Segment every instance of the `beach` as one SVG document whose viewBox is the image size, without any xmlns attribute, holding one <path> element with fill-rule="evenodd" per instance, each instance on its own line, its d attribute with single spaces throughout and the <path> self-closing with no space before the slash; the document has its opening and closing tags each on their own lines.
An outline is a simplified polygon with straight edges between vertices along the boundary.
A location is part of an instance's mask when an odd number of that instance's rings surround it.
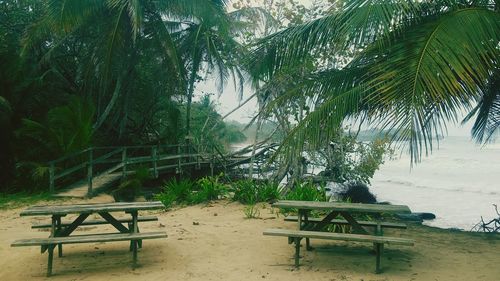
<svg viewBox="0 0 500 281">
<path fill-rule="evenodd" d="M 201 280 L 374 280 L 433 280 L 446 281 L 469 280 L 496 281 L 500 275 L 498 264 L 498 254 L 500 250 L 500 236 L 440 229 L 426 226 L 412 225 L 406 230 L 387 230 L 386 235 L 409 238 L 416 240 L 415 246 L 386 246 L 382 258 L 383 274 L 374 274 L 375 257 L 371 252 L 371 245 L 364 243 L 353 243 L 312 240 L 313 251 L 302 251 L 301 267 L 297 270 L 293 265 L 293 247 L 287 243 L 287 238 L 263 236 L 262 232 L 268 228 L 295 228 L 295 224 L 283 221 L 283 217 L 267 203 L 260 205 L 260 219 L 246 219 L 243 210 L 245 205 L 225 200 L 220 200 L 212 203 L 178 208 L 166 211 L 146 211 L 143 215 L 153 214 L 158 216 L 159 222 L 145 222 L 140 224 L 141 231 L 166 231 L 170 237 L 165 239 L 147 240 L 139 251 L 139 268 L 131 269 L 132 259 L 127 242 L 64 245 L 64 257 L 54 259 L 54 275 L 46 279 L 47 254 L 40 254 L 40 247 L 29 247 L 11 248 L 10 243 L 16 239 L 48 236 L 48 232 L 30 229 L 31 224 L 48 221 L 48 217 L 20 217 L 19 213 L 25 208 L 5 209 L 0 212 L 0 255 L 5 258 L 0 259 L 0 280 Z M 111 198 L 105 194 L 84 202 L 111 202 Z M 81 199 L 65 201 L 52 201 L 47 204 L 82 203 Z M 80 228 L 77 232 L 88 234 L 95 230 L 96 226 Z"/>
</svg>

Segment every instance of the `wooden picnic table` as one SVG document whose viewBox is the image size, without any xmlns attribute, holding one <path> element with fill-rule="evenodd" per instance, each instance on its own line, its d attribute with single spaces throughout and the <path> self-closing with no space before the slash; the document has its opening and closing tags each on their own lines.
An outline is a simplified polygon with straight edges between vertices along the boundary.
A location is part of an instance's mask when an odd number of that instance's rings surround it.
<svg viewBox="0 0 500 281">
<path fill-rule="evenodd" d="M 377 253 L 376 268 L 376 272 L 380 272 L 380 257 L 384 244 L 413 245 L 413 241 L 408 239 L 393 237 L 383 237 L 382 227 L 406 229 L 406 224 L 388 222 L 384 222 L 377 219 L 381 214 L 411 213 L 409 207 L 404 205 L 371 204 L 336 202 L 297 201 L 287 200 L 281 200 L 273 204 L 273 207 L 285 209 L 297 209 L 297 216 L 290 216 L 285 218 L 285 221 L 297 221 L 297 231 L 278 229 L 271 229 L 264 232 L 265 235 L 279 236 L 288 236 L 290 243 L 295 243 L 296 248 L 295 261 L 297 267 L 299 264 L 299 251 L 301 239 L 306 238 L 306 249 L 311 251 L 310 238 L 351 241 L 366 242 L 373 242 Z M 332 225 L 347 225 L 351 227 L 352 233 L 327 233 L 323 232 L 325 226 Z M 322 218 L 310 218 L 310 211 L 317 210 L 325 211 L 326 215 Z M 371 215 L 373 220 L 369 221 L 362 221 L 358 220 L 356 214 L 364 214 Z M 372 235 L 368 228 L 374 228 L 376 229 Z"/>
<path fill-rule="evenodd" d="M 319 231 L 327 225 L 332 223 L 337 216 L 343 217 L 348 224 L 352 227 L 354 231 L 360 234 L 369 234 L 369 231 L 361 224 L 355 218 L 354 214 L 369 214 L 373 215 L 403 213 L 411 213 L 409 207 L 404 205 L 372 204 L 355 203 L 335 202 L 300 201 L 283 200 L 273 204 L 274 207 L 283 208 L 292 208 L 298 210 L 298 229 L 301 230 Z M 328 212 L 326 216 L 319 221 L 315 220 L 310 222 L 309 213 L 313 210 L 320 210 Z M 377 231 L 381 231 L 380 227 L 378 227 Z M 309 248 L 309 242 L 307 247 Z"/>
<path fill-rule="evenodd" d="M 162 238 L 167 237 L 166 232 L 159 232 L 139 233 L 138 221 L 153 221 L 158 219 L 155 217 L 139 217 L 137 212 L 145 210 L 163 209 L 165 207 L 160 201 L 155 202 L 122 202 L 87 204 L 57 205 L 35 206 L 30 207 L 19 214 L 22 216 L 51 216 L 51 220 L 50 224 L 35 225 L 31 228 L 50 228 L 50 236 L 46 238 L 23 239 L 12 242 L 11 246 L 41 246 L 42 253 L 48 250 L 48 265 L 47 274 L 49 277 L 52 273 L 52 268 L 53 252 L 56 245 L 58 246 L 58 255 L 62 258 L 62 244 L 101 242 L 126 241 L 130 240 L 130 249 L 133 253 L 133 263 L 135 267 L 137 260 L 137 248 L 142 246 L 142 239 L 149 239 Z M 119 233 L 101 233 L 85 235 L 71 235 L 78 227 L 86 225 L 105 225 L 107 224 L 112 225 Z M 61 219 L 69 214 L 76 214 L 78 215 L 74 220 L 63 223 Z M 131 216 L 128 218 L 116 218 L 110 213 L 123 212 Z M 86 220 L 92 214 L 97 214 L 101 216 L 102 220 Z M 127 222 L 127 226 L 123 225 Z"/>
</svg>

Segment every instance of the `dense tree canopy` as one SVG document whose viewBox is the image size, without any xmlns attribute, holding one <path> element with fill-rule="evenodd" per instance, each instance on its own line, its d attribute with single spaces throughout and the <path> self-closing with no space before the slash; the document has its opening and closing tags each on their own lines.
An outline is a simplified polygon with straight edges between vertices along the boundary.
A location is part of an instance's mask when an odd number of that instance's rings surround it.
<svg viewBox="0 0 500 281">
<path fill-rule="evenodd" d="M 0 2 L 0 90 L 0 125 L 3 132 L 0 139 L 2 182 L 6 182 L 27 163 L 37 163 L 42 166 L 47 161 L 92 145 L 172 143 L 182 142 L 192 118 L 215 110 L 210 102 L 208 106 L 195 106 L 193 115 L 189 111 L 196 81 L 200 80 L 201 71 L 215 73 L 223 87 L 230 74 L 241 79 L 238 61 L 243 50 L 233 38 L 236 31 L 231 23 L 233 19 L 226 10 L 226 0 L 197 1 L 193 0 L 152 1 L 120 0 L 92 1 L 62 1 L 8 0 Z M 205 121 L 197 118 L 193 134 L 198 135 Z M 231 138 L 215 137 L 216 145 L 225 145 Z M 225 126 L 220 119 L 218 126 Z"/>
</svg>

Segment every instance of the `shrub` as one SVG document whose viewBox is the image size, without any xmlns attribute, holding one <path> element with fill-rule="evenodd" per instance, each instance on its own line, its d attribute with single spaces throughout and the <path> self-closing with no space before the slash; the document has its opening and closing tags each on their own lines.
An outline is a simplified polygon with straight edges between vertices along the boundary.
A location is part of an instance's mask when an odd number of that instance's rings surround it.
<svg viewBox="0 0 500 281">
<path fill-rule="evenodd" d="M 348 183 L 345 190 L 339 193 L 339 196 L 342 201 L 349 201 L 353 203 L 376 203 L 377 201 L 375 195 L 372 194 L 366 184 L 359 182 Z"/>
<path fill-rule="evenodd" d="M 260 212 L 258 206 L 255 204 L 251 204 L 247 206 L 246 205 L 243 211 L 247 219 L 257 218 L 260 216 Z"/>
<path fill-rule="evenodd" d="M 194 182 L 187 179 L 183 179 L 179 181 L 174 178 L 164 184 L 163 189 L 161 193 L 155 195 L 155 199 L 161 201 L 167 208 L 172 206 L 174 203 L 178 203 L 187 202 L 191 197 L 192 192 L 194 188 Z"/>
<path fill-rule="evenodd" d="M 174 203 L 179 204 L 185 203 L 188 204 L 196 204 L 218 199 L 225 194 L 226 194 L 227 190 L 226 186 L 220 182 L 220 176 L 213 177 L 204 177 L 195 182 L 185 179 L 178 181 L 174 178 L 165 184 L 161 193 L 155 195 L 155 199 L 161 201 L 167 208 L 172 206 Z"/>
<path fill-rule="evenodd" d="M 226 186 L 219 181 L 220 176 L 216 176 L 212 177 L 204 177 L 197 181 L 198 190 L 192 193 L 189 200 L 189 203 L 193 203 L 195 204 L 199 203 L 218 199 L 225 194 L 227 190 Z"/>
<path fill-rule="evenodd" d="M 234 182 L 232 186 L 232 189 L 234 193 L 233 198 L 233 200 L 238 201 L 244 204 L 253 204 L 257 202 L 258 201 L 257 194 L 258 193 L 257 189 L 257 185 L 251 180 L 239 180 L 241 181 Z"/>
<path fill-rule="evenodd" d="M 121 183 L 117 189 L 112 192 L 112 195 L 117 202 L 125 201 L 126 202 L 130 202 L 134 201 L 135 197 L 139 195 L 142 185 L 141 181 L 138 179 L 127 179 Z"/>
<path fill-rule="evenodd" d="M 135 197 L 140 195 L 143 184 L 144 181 L 150 178 L 149 169 L 141 167 L 135 170 L 133 174 L 122 181 L 118 188 L 112 192 L 114 199 L 118 202 L 122 201 L 129 202 L 134 201 Z"/>
<path fill-rule="evenodd" d="M 249 180 L 241 180 L 233 184 L 233 200 L 238 201 L 244 204 L 253 204 L 259 202 L 264 202 L 273 201 L 280 198 L 279 185 L 275 183 L 269 182 L 260 183 L 255 181 Z"/>
<path fill-rule="evenodd" d="M 323 186 L 318 187 L 310 182 L 303 182 L 296 185 L 294 189 L 287 193 L 285 197 L 286 200 L 309 201 L 328 201 L 326 194 L 325 187 Z"/>
</svg>

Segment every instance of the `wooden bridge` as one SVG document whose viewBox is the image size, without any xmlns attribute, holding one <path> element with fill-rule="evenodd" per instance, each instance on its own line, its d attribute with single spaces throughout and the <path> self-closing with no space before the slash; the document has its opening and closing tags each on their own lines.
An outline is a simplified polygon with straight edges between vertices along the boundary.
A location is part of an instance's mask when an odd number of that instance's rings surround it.
<svg viewBox="0 0 500 281">
<path fill-rule="evenodd" d="M 193 145 L 181 144 L 177 145 L 160 145 L 105 147 L 92 147 L 49 162 L 49 189 L 54 196 L 67 197 L 89 197 L 116 181 L 134 173 L 137 168 L 147 168 L 155 179 L 161 174 L 166 172 L 180 174 L 189 169 L 201 170 L 202 169 L 209 170 L 212 176 L 216 170 L 226 172 L 230 169 L 250 162 L 251 156 L 234 153 L 226 156 L 215 146 L 194 147 Z M 256 156 L 262 156 L 265 152 L 261 150 Z"/>
</svg>

